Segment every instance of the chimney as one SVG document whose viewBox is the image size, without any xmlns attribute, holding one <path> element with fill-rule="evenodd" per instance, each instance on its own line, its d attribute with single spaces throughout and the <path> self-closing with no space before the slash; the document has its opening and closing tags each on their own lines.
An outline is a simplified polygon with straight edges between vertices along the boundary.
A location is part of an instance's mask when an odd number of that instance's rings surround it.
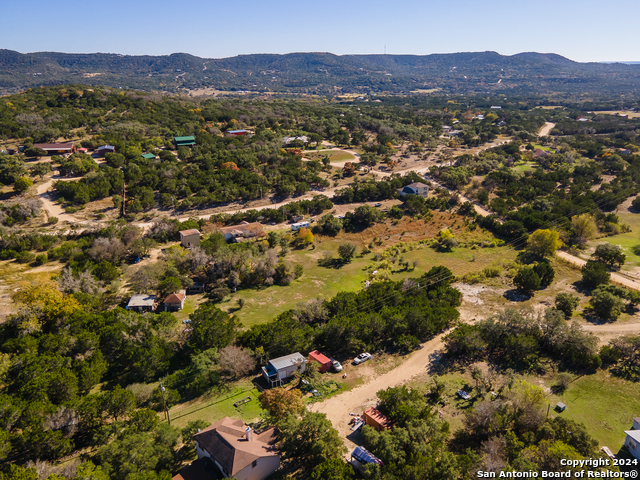
<svg viewBox="0 0 640 480">
<path fill-rule="evenodd" d="M 249 426 L 247 426 L 245 430 L 246 436 L 247 441 L 253 441 L 253 431 L 251 427 Z"/>
</svg>

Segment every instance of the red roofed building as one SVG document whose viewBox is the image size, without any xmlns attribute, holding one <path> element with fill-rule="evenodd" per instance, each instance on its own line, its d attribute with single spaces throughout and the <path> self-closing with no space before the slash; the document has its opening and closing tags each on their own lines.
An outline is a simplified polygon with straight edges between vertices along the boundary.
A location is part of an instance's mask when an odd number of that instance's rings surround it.
<svg viewBox="0 0 640 480">
<path fill-rule="evenodd" d="M 186 290 L 181 290 L 177 293 L 173 293 L 167 296 L 163 303 L 165 311 L 178 311 L 183 309 L 186 296 Z"/>
<path fill-rule="evenodd" d="M 318 351 L 316 350 L 311 352 L 310 352 L 308 356 L 309 362 L 314 361 L 320 363 L 319 372 L 324 373 L 332 367 L 332 363 L 330 359 Z"/>
<path fill-rule="evenodd" d="M 365 423 L 373 428 L 378 432 L 382 430 L 390 429 L 393 425 L 391 420 L 374 407 L 369 407 L 363 414 L 363 419 Z"/>
<path fill-rule="evenodd" d="M 280 467 L 280 455 L 274 445 L 275 441 L 275 429 L 272 428 L 258 434 L 240 420 L 236 420 L 226 417 L 195 435 L 197 455 L 199 459 L 210 458 L 220 470 L 224 477 L 240 480 L 261 480 L 269 476 Z"/>
</svg>

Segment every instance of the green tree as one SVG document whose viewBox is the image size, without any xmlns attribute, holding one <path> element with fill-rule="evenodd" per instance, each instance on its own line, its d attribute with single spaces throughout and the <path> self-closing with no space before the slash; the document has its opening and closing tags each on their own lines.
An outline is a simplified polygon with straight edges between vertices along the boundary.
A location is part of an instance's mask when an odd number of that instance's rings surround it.
<svg viewBox="0 0 640 480">
<path fill-rule="evenodd" d="M 47 155 L 47 151 L 41 148 L 37 147 L 33 147 L 25 149 L 25 155 L 28 157 L 33 157 L 39 159 L 39 158 Z"/>
<path fill-rule="evenodd" d="M 540 288 L 541 282 L 540 278 L 532 267 L 525 266 L 520 269 L 514 277 L 513 282 L 517 289 L 523 293 L 528 295 L 532 295 L 534 291 L 538 290 Z"/>
<path fill-rule="evenodd" d="M 237 317 L 229 315 L 210 303 L 206 303 L 201 305 L 190 317 L 193 330 L 189 342 L 191 349 L 197 353 L 212 348 L 222 349 L 233 342 L 241 327 L 241 323 Z"/>
<path fill-rule="evenodd" d="M 597 246 L 593 255 L 591 256 L 597 261 L 599 261 L 611 267 L 617 266 L 620 267 L 625 263 L 626 257 L 620 246 L 608 243 L 604 243 Z"/>
<path fill-rule="evenodd" d="M 332 459 L 327 460 L 315 467 L 310 477 L 311 480 L 350 480 L 354 478 L 354 474 L 353 467 L 349 465 L 342 459 Z"/>
<path fill-rule="evenodd" d="M 41 178 L 42 179 L 47 173 L 51 172 L 51 167 L 49 163 L 37 163 L 29 168 L 29 172 L 32 177 L 36 177 L 37 176 Z"/>
<path fill-rule="evenodd" d="M 20 177 L 15 180 L 14 187 L 14 191 L 18 193 L 23 193 L 27 191 L 32 185 L 33 187 L 33 181 L 30 179 L 26 177 Z"/>
<path fill-rule="evenodd" d="M 608 283 L 610 280 L 610 275 L 606 266 L 600 262 L 589 260 L 582 268 L 582 283 L 589 288 L 595 289 L 600 285 Z"/>
<path fill-rule="evenodd" d="M 527 250 L 541 258 L 552 256 L 554 255 L 556 250 L 562 246 L 562 242 L 559 238 L 559 234 L 556 230 L 540 229 L 532 233 L 527 240 Z"/>
<path fill-rule="evenodd" d="M 128 428 L 135 432 L 147 432 L 155 429 L 158 425 L 160 420 L 157 413 L 155 411 L 148 409 L 140 409 L 132 412 L 127 422 Z"/>
<path fill-rule="evenodd" d="M 591 306 L 594 312 L 601 318 L 611 321 L 615 321 L 620 315 L 624 307 L 624 303 L 621 298 L 609 292 L 598 289 L 596 289 L 590 301 Z"/>
<path fill-rule="evenodd" d="M 584 214 L 572 217 L 571 222 L 575 240 L 580 245 L 584 245 L 589 240 L 594 239 L 597 232 L 596 222 L 590 213 Z"/>
<path fill-rule="evenodd" d="M 340 231 L 343 227 L 343 221 L 331 215 L 324 215 L 318 223 L 321 229 L 323 234 L 330 236 L 336 236 Z"/>
<path fill-rule="evenodd" d="M 112 418 L 117 421 L 129 415 L 136 407 L 136 400 L 134 395 L 131 391 L 123 389 L 119 386 L 116 386 L 116 388 L 107 392 L 101 397 L 103 410 Z"/>
<path fill-rule="evenodd" d="M 557 295 L 555 299 L 555 305 L 556 309 L 564 313 L 566 318 L 570 318 L 573 312 L 579 304 L 579 300 L 578 297 L 570 293 L 561 292 Z"/>
<path fill-rule="evenodd" d="M 302 400 L 300 390 L 295 389 L 289 390 L 279 387 L 263 391 L 258 398 L 262 409 L 266 410 L 273 419 L 278 422 L 284 419 L 290 415 L 296 416 L 301 415 L 305 408 L 304 401 Z"/>
<path fill-rule="evenodd" d="M 282 437 L 282 444 L 281 451 L 286 458 L 294 458 L 309 470 L 328 460 L 338 459 L 347 451 L 338 433 L 323 413 L 307 412 L 301 421 L 291 414 L 279 424 Z"/>
<path fill-rule="evenodd" d="M 539 262 L 533 266 L 533 269 L 540 279 L 540 287 L 545 288 L 551 284 L 555 276 L 555 272 L 553 268 L 549 263 L 545 261 L 546 262 Z"/>
<path fill-rule="evenodd" d="M 179 279 L 175 277 L 168 277 L 162 280 L 158 286 L 158 292 L 161 297 L 165 297 L 169 294 L 178 292 L 182 287 L 181 283 Z"/>
<path fill-rule="evenodd" d="M 338 249 L 338 253 L 343 263 L 350 263 L 354 257 L 356 253 L 356 245 L 349 243 L 344 243 L 339 245 Z"/>
</svg>

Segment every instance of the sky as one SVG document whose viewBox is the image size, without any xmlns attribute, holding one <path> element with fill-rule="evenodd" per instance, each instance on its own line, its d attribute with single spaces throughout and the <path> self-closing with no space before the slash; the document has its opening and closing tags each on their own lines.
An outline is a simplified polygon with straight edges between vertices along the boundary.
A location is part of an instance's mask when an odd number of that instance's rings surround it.
<svg viewBox="0 0 640 480">
<path fill-rule="evenodd" d="M 399 54 L 425 55 L 435 53 L 494 51 L 504 55 L 526 52 L 556 53 L 577 61 L 640 61 L 640 46 L 635 25 L 640 17 L 640 0 L 458 0 L 454 1 L 414 0 L 397 1 L 383 0 L 268 1 L 246 0 L 241 2 L 213 0 L 115 0 L 99 2 L 92 0 L 1 0 L 0 48 L 23 52 L 51 51 L 73 53 L 115 53 L 133 55 L 160 55 L 182 52 L 208 58 L 219 58 L 252 53 L 328 52 L 338 54 Z"/>
</svg>

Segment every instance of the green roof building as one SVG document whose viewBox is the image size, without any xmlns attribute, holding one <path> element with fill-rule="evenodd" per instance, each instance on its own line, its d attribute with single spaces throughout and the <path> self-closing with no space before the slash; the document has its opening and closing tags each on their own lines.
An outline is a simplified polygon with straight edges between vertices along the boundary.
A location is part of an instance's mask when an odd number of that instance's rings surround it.
<svg viewBox="0 0 640 480">
<path fill-rule="evenodd" d="M 142 154 L 142 158 L 149 159 L 154 159 L 157 157 L 152 153 L 144 153 L 146 154 Z"/>
<path fill-rule="evenodd" d="M 183 136 L 179 137 L 174 137 L 174 142 L 176 146 L 176 147 L 185 146 L 191 146 L 195 145 L 195 137 L 193 136 Z"/>
</svg>

